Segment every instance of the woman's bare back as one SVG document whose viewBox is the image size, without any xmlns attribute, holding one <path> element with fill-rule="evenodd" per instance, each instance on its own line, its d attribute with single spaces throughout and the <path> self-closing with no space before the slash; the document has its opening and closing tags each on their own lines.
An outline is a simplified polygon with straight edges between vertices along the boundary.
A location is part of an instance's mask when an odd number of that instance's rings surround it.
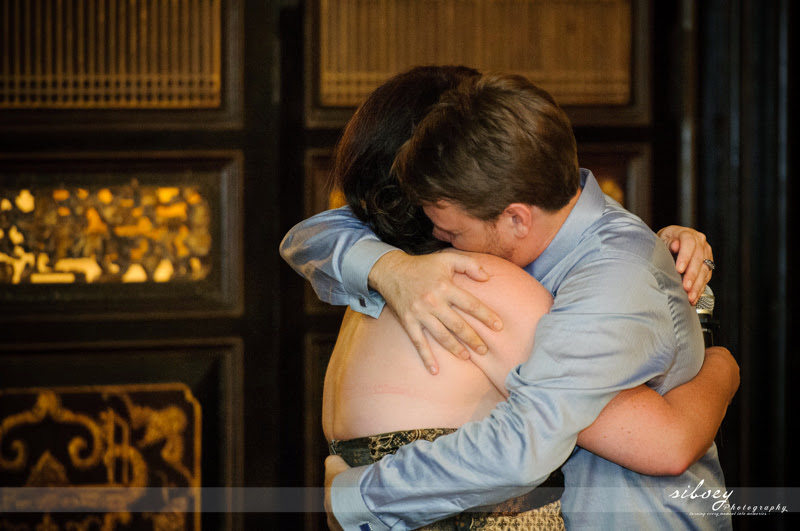
<svg viewBox="0 0 800 531">
<path fill-rule="evenodd" d="M 429 338 L 440 367 L 438 375 L 431 375 L 425 368 L 407 334 L 389 308 L 385 308 L 378 320 L 347 310 L 326 374 L 323 401 L 323 429 L 327 439 L 346 439 L 399 430 L 440 427 L 458 427 L 469 421 L 484 418 L 505 396 L 503 383 L 509 370 L 526 360 L 531 351 L 536 323 L 549 309 L 552 299 L 546 290 L 523 270 L 504 260 L 490 255 L 476 255 L 491 278 L 485 282 L 476 282 L 463 275 L 456 275 L 456 283 L 489 305 L 503 319 L 504 331 L 493 332 L 473 318 L 466 318 L 489 346 L 489 353 L 481 356 L 471 352 L 471 360 L 465 361 L 454 357 Z"/>
</svg>

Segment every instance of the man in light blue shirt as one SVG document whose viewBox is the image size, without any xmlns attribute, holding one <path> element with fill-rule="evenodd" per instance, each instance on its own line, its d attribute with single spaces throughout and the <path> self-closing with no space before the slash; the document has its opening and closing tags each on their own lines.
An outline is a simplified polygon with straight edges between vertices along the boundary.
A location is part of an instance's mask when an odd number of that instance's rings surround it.
<svg viewBox="0 0 800 531">
<path fill-rule="evenodd" d="M 434 234 L 462 250 L 490 252 L 522 266 L 556 297 L 553 308 L 538 324 L 532 357 L 510 374 L 505 384 L 511 395 L 489 418 L 463 426 L 458 432 L 428 444 L 412 444 L 372 466 L 347 470 L 335 478 L 332 502 L 337 519 L 347 529 L 403 529 L 416 527 L 476 506 L 499 502 L 530 490 L 562 464 L 567 486 L 562 501 L 567 528 L 730 528 L 730 519 L 714 510 L 727 493 L 714 445 L 701 459 L 674 477 L 643 477 L 575 446 L 576 437 L 618 392 L 646 382 L 661 394 L 693 378 L 703 362 L 703 343 L 697 318 L 685 295 L 669 251 L 642 222 L 603 194 L 590 172 L 577 170 L 574 139 L 569 123 L 548 94 L 519 77 L 484 77 L 449 93 L 427 117 L 398 156 L 397 171 L 435 224 Z M 396 268 L 401 276 L 409 261 L 432 257 L 409 257 L 385 247 L 343 211 L 332 212 L 328 219 L 353 228 L 336 241 L 324 279 L 314 287 L 324 300 L 349 302 L 356 310 L 377 314 L 384 301 L 368 287 L 368 281 L 395 306 L 397 287 L 408 283 L 388 280 Z M 312 248 L 331 236 L 308 225 L 302 232 L 288 235 L 282 246 L 283 255 L 295 266 L 312 268 L 320 257 Z"/>
</svg>

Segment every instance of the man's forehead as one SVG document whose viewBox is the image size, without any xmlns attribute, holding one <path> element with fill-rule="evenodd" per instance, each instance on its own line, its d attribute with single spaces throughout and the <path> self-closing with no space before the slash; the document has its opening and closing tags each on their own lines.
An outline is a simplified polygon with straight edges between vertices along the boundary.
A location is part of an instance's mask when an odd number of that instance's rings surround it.
<svg viewBox="0 0 800 531">
<path fill-rule="evenodd" d="M 434 202 L 422 202 L 423 208 L 429 208 L 444 209 L 450 206 L 456 206 L 455 202 L 445 199 L 440 199 Z"/>
<path fill-rule="evenodd" d="M 437 225 L 450 222 L 457 222 L 460 217 L 466 214 L 459 206 L 452 202 L 445 200 L 440 200 L 435 203 L 423 203 L 423 209 L 426 214 Z"/>
<path fill-rule="evenodd" d="M 435 204 L 423 205 L 424 211 L 435 227 L 442 231 L 450 233 L 459 233 L 470 230 L 476 226 L 484 223 L 480 219 L 471 215 L 459 204 L 445 200 L 441 200 Z"/>
<path fill-rule="evenodd" d="M 423 203 L 423 208 L 427 214 L 427 212 L 432 212 L 441 215 L 458 215 L 469 216 L 468 212 L 459 204 L 453 201 L 441 199 L 433 203 Z"/>
</svg>

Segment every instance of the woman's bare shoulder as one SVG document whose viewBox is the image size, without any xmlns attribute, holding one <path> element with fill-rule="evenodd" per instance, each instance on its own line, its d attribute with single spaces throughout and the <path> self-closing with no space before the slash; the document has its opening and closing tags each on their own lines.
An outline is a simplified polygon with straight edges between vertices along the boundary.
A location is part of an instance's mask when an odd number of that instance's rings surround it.
<svg viewBox="0 0 800 531">
<path fill-rule="evenodd" d="M 489 276 L 489 280 L 482 282 L 473 280 L 464 274 L 455 274 L 454 283 L 477 298 L 497 313 L 503 322 L 503 330 L 499 332 L 491 331 L 482 323 L 471 317 L 464 314 L 466 320 L 484 340 L 489 348 L 489 353 L 485 356 L 473 356 L 473 361 L 492 381 L 501 392 L 506 376 L 511 369 L 526 360 L 530 354 L 534 344 L 534 335 L 540 318 L 549 312 L 552 302 L 551 294 L 537 281 L 521 268 L 499 257 L 483 254 L 475 256 Z"/>
<path fill-rule="evenodd" d="M 483 253 L 467 253 L 449 250 L 446 252 L 455 252 L 467 254 L 477 260 L 490 277 L 489 281 L 483 282 L 474 281 L 465 274 L 457 274 L 454 278 L 454 283 L 487 303 L 491 300 L 504 300 L 508 303 L 519 301 L 526 304 L 541 300 L 546 300 L 548 305 L 552 303 L 552 298 L 548 291 L 535 279 L 520 267 L 500 257 Z"/>
</svg>

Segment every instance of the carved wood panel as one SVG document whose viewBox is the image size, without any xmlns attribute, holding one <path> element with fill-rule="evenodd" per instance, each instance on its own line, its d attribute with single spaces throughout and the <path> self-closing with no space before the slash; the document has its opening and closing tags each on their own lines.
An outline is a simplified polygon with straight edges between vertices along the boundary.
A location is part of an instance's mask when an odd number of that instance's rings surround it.
<svg viewBox="0 0 800 531">
<path fill-rule="evenodd" d="M 643 42 L 648 23 L 648 2 L 632 0 L 427 0 L 308 0 L 307 48 L 308 66 L 307 120 L 311 127 L 341 125 L 370 92 L 393 75 L 418 65 L 435 64 L 463 64 L 484 72 L 499 71 L 524 75 L 550 92 L 578 124 L 605 121 L 640 123 L 649 119 L 648 47 Z"/>
</svg>

